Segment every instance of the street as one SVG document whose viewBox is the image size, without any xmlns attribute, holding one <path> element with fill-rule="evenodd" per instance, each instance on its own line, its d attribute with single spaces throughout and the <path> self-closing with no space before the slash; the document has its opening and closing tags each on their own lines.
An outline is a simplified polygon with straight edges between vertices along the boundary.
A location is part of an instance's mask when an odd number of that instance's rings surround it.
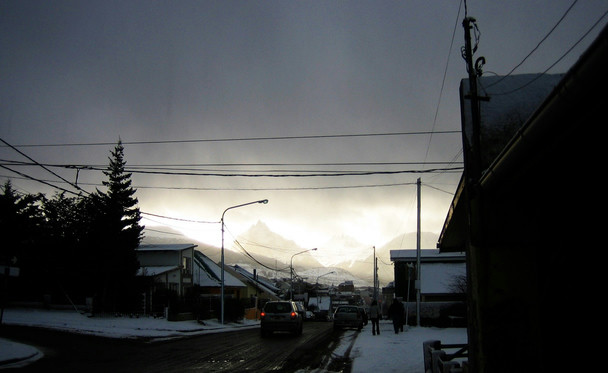
<svg viewBox="0 0 608 373">
<path fill-rule="evenodd" d="M 327 346 L 336 335 L 332 330 L 332 324 L 323 322 L 307 322 L 301 337 L 279 332 L 268 338 L 261 338 L 259 328 L 249 329 L 233 332 L 210 334 L 193 337 L 160 341 L 115 339 L 61 332 L 46 329 L 11 326 L 2 326 L 1 337 L 35 346 L 44 353 L 45 357 L 26 367 L 17 370 L 21 372 L 59 371 L 64 372 L 175 372 L 194 371 L 243 371 L 247 370 L 289 372 L 304 368 L 318 366 L 323 358 L 328 353 Z"/>
</svg>

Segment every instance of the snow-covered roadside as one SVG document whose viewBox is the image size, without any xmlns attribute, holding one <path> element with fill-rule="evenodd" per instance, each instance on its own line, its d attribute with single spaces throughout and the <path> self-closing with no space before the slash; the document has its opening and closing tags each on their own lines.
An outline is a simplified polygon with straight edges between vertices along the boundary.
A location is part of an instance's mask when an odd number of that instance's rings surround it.
<svg viewBox="0 0 608 373">
<path fill-rule="evenodd" d="M 374 371 L 420 373 L 424 373 L 424 361 L 422 347 L 423 342 L 430 340 L 439 340 L 443 343 L 455 344 L 468 342 L 465 328 L 439 328 L 411 327 L 403 333 L 395 334 L 390 321 L 384 320 L 380 323 L 381 335 L 371 335 L 371 324 L 366 325 L 360 333 L 353 330 L 345 331 L 339 344 L 330 352 L 333 357 L 348 357 L 353 360 L 352 373 Z M 208 320 L 203 324 L 193 321 L 170 322 L 166 320 L 146 317 L 139 318 L 119 317 L 97 317 L 91 318 L 74 311 L 30 309 L 7 309 L 4 314 L 3 323 L 13 325 L 35 326 L 115 338 L 151 338 L 155 340 L 234 330 L 238 328 L 252 328 L 259 327 L 259 322 L 247 321 L 243 323 L 222 325 L 213 320 Z M 42 353 L 33 347 L 20 344 L 0 338 L 0 369 L 8 367 L 7 363 L 16 364 L 24 364 L 42 357 Z M 331 359 L 328 359 L 326 369 L 318 369 L 314 372 L 327 372 Z"/>
<path fill-rule="evenodd" d="M 0 369 L 13 368 L 17 368 L 28 364 L 37 360 L 44 355 L 35 347 L 14 342 L 0 338 Z"/>
<path fill-rule="evenodd" d="M 164 319 L 148 317 L 133 318 L 127 317 L 89 317 L 73 310 L 15 309 L 10 308 L 4 311 L 3 324 L 42 327 L 76 333 L 95 335 L 112 338 L 151 338 L 151 340 L 160 340 L 200 334 L 223 332 L 237 329 L 259 327 L 259 322 L 251 321 L 246 321 L 242 323 L 222 325 L 214 320 L 206 320 L 204 324 L 196 321 L 183 321 L 175 322 Z M 33 347 L 17 343 L 0 337 L 0 369 L 28 363 L 42 357 L 42 353 Z"/>
<path fill-rule="evenodd" d="M 196 321 L 168 321 L 162 318 L 144 317 L 135 318 L 127 317 L 89 317 L 73 310 L 14 309 L 5 309 L 3 323 L 11 325 L 36 326 L 77 333 L 95 335 L 113 338 L 165 338 L 178 337 L 222 331 L 228 331 L 237 328 L 258 326 L 260 322 L 248 321 L 237 324 L 230 324 L 222 325 L 215 320 L 205 320 L 204 324 Z"/>
<path fill-rule="evenodd" d="M 424 373 L 423 342 L 431 340 L 439 340 L 444 344 L 467 344 L 467 333 L 466 328 L 443 328 L 421 327 L 410 327 L 404 332 L 395 335 L 391 320 L 382 320 L 380 324 L 381 334 L 373 336 L 371 330 L 371 324 L 366 325 L 361 332 L 350 330 L 345 331 L 340 344 L 333 349 L 332 358 L 337 359 L 345 357 L 352 359 L 352 373 L 364 373 L 376 371 L 381 372 L 393 372 Z M 326 373 L 332 361 L 327 361 L 325 368 L 312 371 L 316 373 Z"/>
</svg>

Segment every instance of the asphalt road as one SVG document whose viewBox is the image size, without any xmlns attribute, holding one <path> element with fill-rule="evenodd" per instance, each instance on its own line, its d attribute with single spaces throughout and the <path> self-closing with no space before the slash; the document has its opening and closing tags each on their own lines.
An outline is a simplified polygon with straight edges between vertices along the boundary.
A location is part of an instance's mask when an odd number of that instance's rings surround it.
<svg viewBox="0 0 608 373">
<path fill-rule="evenodd" d="M 339 337 L 339 333 L 333 332 L 331 322 L 309 322 L 304 324 L 304 331 L 300 337 L 285 333 L 275 333 L 272 337 L 261 338 L 259 328 L 162 341 L 113 339 L 54 331 L 45 329 L 9 326 L 3 325 L 0 336 L 19 342 L 33 345 L 44 353 L 45 357 L 26 367 L 17 370 L 21 372 L 136 372 L 205 372 L 228 371 L 291 372 L 305 368 L 318 368 L 329 352 L 327 346 Z"/>
</svg>

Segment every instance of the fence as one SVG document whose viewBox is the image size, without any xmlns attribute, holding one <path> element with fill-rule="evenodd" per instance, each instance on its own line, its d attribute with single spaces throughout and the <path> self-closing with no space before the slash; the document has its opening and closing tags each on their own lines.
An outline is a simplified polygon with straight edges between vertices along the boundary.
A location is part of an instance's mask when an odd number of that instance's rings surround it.
<svg viewBox="0 0 608 373">
<path fill-rule="evenodd" d="M 423 342 L 424 363 L 425 373 L 468 373 L 468 365 L 466 359 L 468 356 L 468 344 L 441 344 L 441 342 L 437 340 Z M 444 350 L 457 350 L 453 353 L 449 353 Z"/>
</svg>

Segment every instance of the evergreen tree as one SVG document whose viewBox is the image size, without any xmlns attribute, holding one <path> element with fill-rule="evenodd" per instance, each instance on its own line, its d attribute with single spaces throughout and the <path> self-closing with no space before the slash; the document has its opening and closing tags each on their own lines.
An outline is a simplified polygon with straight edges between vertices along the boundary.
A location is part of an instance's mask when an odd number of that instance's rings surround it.
<svg viewBox="0 0 608 373">
<path fill-rule="evenodd" d="M 40 245 L 43 221 L 39 206 L 43 195 L 20 195 L 14 190 L 10 181 L 6 181 L 0 189 L 0 236 L 3 242 L 0 246 L 0 264 L 9 265 L 15 264 L 22 269 L 18 281 L 19 289 L 14 289 L 15 292 L 24 292 L 40 288 L 38 282 L 44 269 L 44 253 Z M 15 294 L 19 297 L 24 294 Z"/>
<path fill-rule="evenodd" d="M 91 214 L 97 214 L 92 220 L 96 222 L 92 228 L 96 231 L 90 237 L 96 237 L 96 242 L 92 242 L 92 247 L 96 248 L 95 263 L 98 263 L 99 278 L 102 282 L 98 294 L 101 305 L 106 311 L 113 310 L 127 310 L 133 307 L 137 293 L 135 277 L 139 266 L 136 254 L 136 249 L 141 241 L 144 227 L 139 224 L 141 217 L 140 211 L 137 206 L 138 200 L 134 196 L 136 191 L 131 184 L 131 174 L 125 171 L 124 147 L 120 141 L 111 153 L 109 166 L 104 173 L 109 179 L 102 184 L 108 188 L 106 194 L 98 191 L 90 196 L 92 204 Z"/>
<path fill-rule="evenodd" d="M 91 277 L 90 263 L 96 259 L 86 254 L 91 252 L 87 238 L 90 231 L 90 227 L 93 223 L 90 218 L 86 207 L 89 203 L 89 197 L 66 197 L 64 193 L 58 193 L 51 199 L 43 199 L 42 209 L 45 219 L 45 252 L 51 253 L 47 259 L 47 268 L 49 272 L 49 278 L 53 279 L 49 294 L 54 294 L 53 301 L 69 296 L 74 301 L 84 305 L 85 298 L 90 295 L 94 281 Z"/>
</svg>

